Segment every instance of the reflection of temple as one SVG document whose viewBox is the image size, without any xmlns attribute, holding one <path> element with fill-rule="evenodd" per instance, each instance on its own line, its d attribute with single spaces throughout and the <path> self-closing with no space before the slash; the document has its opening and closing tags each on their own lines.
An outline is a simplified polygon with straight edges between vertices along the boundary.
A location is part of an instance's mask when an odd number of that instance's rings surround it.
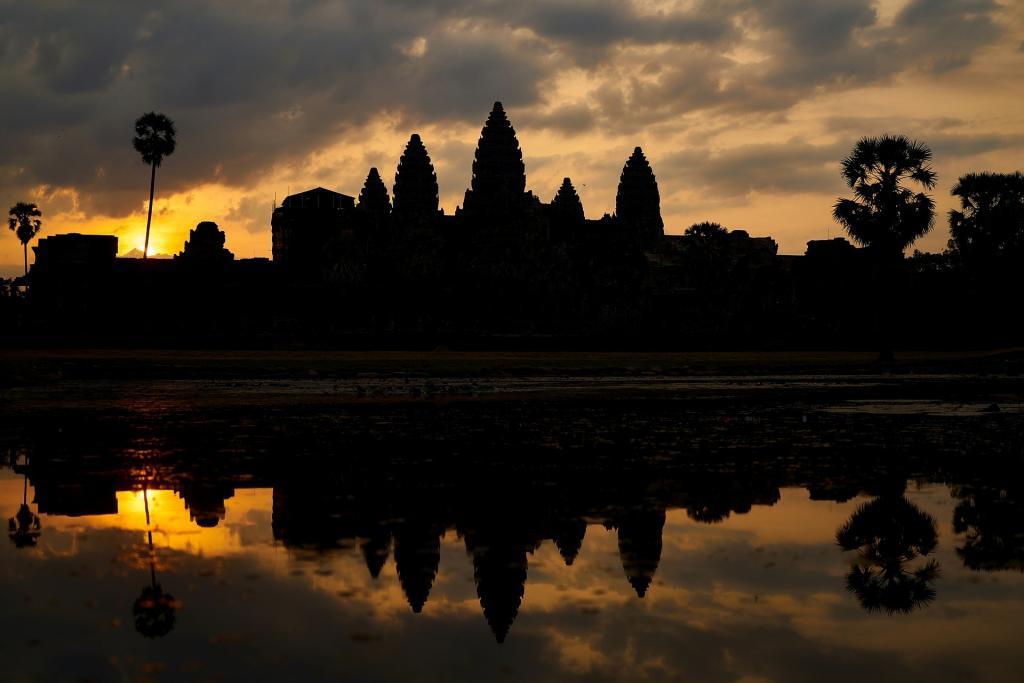
<svg viewBox="0 0 1024 683">
<path fill-rule="evenodd" d="M 14 466 L 35 487 L 34 504 L 40 515 L 88 515 L 116 513 L 118 491 L 176 490 L 196 527 L 213 527 L 224 519 L 227 502 L 239 489 L 273 488 L 272 530 L 276 541 L 300 558 L 341 552 L 361 555 L 370 576 L 377 578 L 391 560 L 412 613 L 427 612 L 440 567 L 442 538 L 451 531 L 463 540 L 483 615 L 498 642 L 507 638 L 518 614 L 529 601 L 528 577 L 532 554 L 546 542 L 552 542 L 568 567 L 585 557 L 588 525 L 602 525 L 616 534 L 624 588 L 645 600 L 657 597 L 656 583 L 668 510 L 684 510 L 690 519 L 709 524 L 779 501 L 781 486 L 805 486 L 817 500 L 844 500 L 867 493 L 878 497 L 862 506 L 839 535 L 842 546 L 860 554 L 846 581 L 864 607 L 899 613 L 925 605 L 933 598 L 937 568 L 928 563 L 936 542 L 934 522 L 900 494 L 909 470 L 922 480 L 956 481 L 956 461 L 942 462 L 929 447 L 920 461 L 893 463 L 892 453 L 882 448 L 875 459 L 860 450 L 856 467 L 841 449 L 755 458 L 723 453 L 682 458 L 663 468 L 593 465 L 593 452 L 552 462 L 549 452 L 515 444 L 515 465 L 501 463 L 501 454 L 490 450 L 485 459 L 445 459 L 430 451 L 421 454 L 428 465 L 419 466 L 400 444 L 374 441 L 374 457 L 350 457 L 340 464 L 334 451 L 295 457 L 293 439 L 260 455 L 217 452 L 215 438 L 202 433 L 186 436 L 175 430 L 160 442 L 167 448 L 140 468 L 136 453 L 115 433 L 102 449 L 98 443 L 80 443 L 86 451 L 105 454 L 100 458 L 67 458 L 66 444 L 45 430 L 38 438 L 33 460 Z M 959 500 L 954 523 L 965 537 L 957 550 L 968 568 L 986 570 L 1020 567 L 1020 502 L 1014 490 L 975 482 L 954 489 Z M 173 598 L 157 592 L 155 576 L 140 604 L 145 628 L 158 634 L 169 622 Z M 80 434 L 69 427 L 60 438 L 75 440 Z"/>
<path fill-rule="evenodd" d="M 640 510 L 627 512 L 618 522 L 618 536 L 620 556 L 627 579 L 641 599 L 645 596 L 653 579 L 661 557 L 662 545 L 662 533 L 665 522 L 665 510 Z"/>
<path fill-rule="evenodd" d="M 399 581 L 413 613 L 420 613 L 428 598 L 440 565 L 440 543 L 443 530 L 434 528 L 429 524 L 416 520 L 409 520 L 396 525 L 394 536 L 394 556 Z"/>
</svg>

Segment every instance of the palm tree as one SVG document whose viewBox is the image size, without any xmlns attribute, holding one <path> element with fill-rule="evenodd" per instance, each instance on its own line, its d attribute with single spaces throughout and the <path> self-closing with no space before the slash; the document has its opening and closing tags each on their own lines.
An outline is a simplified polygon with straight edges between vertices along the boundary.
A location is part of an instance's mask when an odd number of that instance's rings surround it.
<svg viewBox="0 0 1024 683">
<path fill-rule="evenodd" d="M 980 275 L 990 275 L 991 271 L 1014 267 L 1024 249 L 1024 174 L 1016 172 L 1011 174 L 981 173 L 970 173 L 960 177 L 950 194 L 960 198 L 961 210 L 951 210 L 949 214 L 950 234 L 948 248 L 963 260 L 970 269 Z"/>
<path fill-rule="evenodd" d="M 173 153 L 176 145 L 174 124 L 167 116 L 154 112 L 149 112 L 140 117 L 135 123 L 135 137 L 132 142 L 135 150 L 139 152 L 143 162 L 151 166 L 151 180 L 149 206 L 143 255 L 144 260 L 147 256 L 154 197 L 156 168 L 160 165 L 163 159 Z"/>
<path fill-rule="evenodd" d="M 178 604 L 174 597 L 166 592 L 157 581 L 156 570 L 156 554 L 154 548 L 148 500 L 148 486 L 143 487 L 147 529 L 150 573 L 151 583 L 143 588 L 139 597 L 134 601 L 133 610 L 136 631 L 147 638 L 154 639 L 165 636 L 173 630 L 176 620 L 175 614 Z"/>
<path fill-rule="evenodd" d="M 9 211 L 8 228 L 14 232 L 23 246 L 24 260 L 24 273 L 28 275 L 27 250 L 28 243 L 40 232 L 42 223 L 41 218 L 42 214 L 38 207 L 35 203 L 17 202 Z"/>
<path fill-rule="evenodd" d="M 841 175 L 854 193 L 854 199 L 839 198 L 834 207 L 833 216 L 855 241 L 873 251 L 876 258 L 876 294 L 881 315 L 880 330 L 890 327 L 893 296 L 894 276 L 903 258 L 903 253 L 912 243 L 931 229 L 934 217 L 934 202 L 930 196 L 907 187 L 906 183 L 914 183 L 926 191 L 935 187 L 937 177 L 930 164 L 933 154 L 927 145 L 903 136 L 884 135 L 877 138 L 864 138 L 858 141 L 849 155 L 841 162 Z M 883 340 L 882 359 L 891 358 L 892 352 L 887 342 Z"/>
<path fill-rule="evenodd" d="M 24 473 L 23 493 L 23 501 L 14 517 L 9 519 L 8 533 L 10 538 L 17 548 L 22 548 L 35 546 L 41 534 L 41 523 L 38 515 L 33 513 L 27 502 L 28 475 Z"/>
<path fill-rule="evenodd" d="M 905 249 L 931 229 L 934 215 L 934 203 L 930 196 L 903 186 L 909 180 L 928 190 L 935 188 L 937 177 L 930 165 L 932 153 L 928 146 L 903 136 L 884 135 L 878 138 L 862 138 L 842 162 L 842 175 L 848 186 L 854 191 L 855 199 L 839 199 L 834 207 L 833 216 L 857 242 L 890 255 L 901 256 Z"/>
<path fill-rule="evenodd" d="M 889 614 L 906 614 L 931 603 L 937 595 L 932 583 L 941 575 L 937 560 L 929 559 L 915 568 L 908 567 L 912 561 L 929 556 L 935 549 L 938 540 L 935 519 L 909 501 L 902 493 L 888 492 L 871 501 L 861 504 L 836 533 L 836 542 L 845 551 L 859 550 L 859 561 L 853 563 L 847 576 L 847 589 L 856 596 L 862 607 L 868 611 L 884 611 Z"/>
</svg>

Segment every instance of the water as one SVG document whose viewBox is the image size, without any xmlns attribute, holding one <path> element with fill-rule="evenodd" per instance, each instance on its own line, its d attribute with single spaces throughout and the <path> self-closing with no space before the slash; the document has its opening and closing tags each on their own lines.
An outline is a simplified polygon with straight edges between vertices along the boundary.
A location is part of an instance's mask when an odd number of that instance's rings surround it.
<svg viewBox="0 0 1024 683">
<path fill-rule="evenodd" d="M 1024 667 L 1019 635 L 1024 625 L 1024 508 L 1020 470 L 1021 422 L 1017 410 L 862 410 L 919 398 L 867 395 L 867 381 L 852 395 L 728 391 L 720 397 L 671 395 L 514 400 L 302 401 L 210 398 L 210 392 L 146 392 L 102 385 L 103 404 L 90 404 L 88 386 L 65 401 L 14 405 L 1 429 L 0 509 L 13 519 L 8 542 L 0 546 L 0 644 L 6 681 L 338 681 L 685 681 L 1019 681 Z M 989 395 L 946 396 L 930 392 L 942 405 L 988 406 Z"/>
</svg>

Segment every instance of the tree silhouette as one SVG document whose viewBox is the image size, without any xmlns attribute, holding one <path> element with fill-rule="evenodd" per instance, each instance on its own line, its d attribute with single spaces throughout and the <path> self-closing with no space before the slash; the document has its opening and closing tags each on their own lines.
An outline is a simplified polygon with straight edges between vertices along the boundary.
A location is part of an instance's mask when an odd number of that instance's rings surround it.
<svg viewBox="0 0 1024 683">
<path fill-rule="evenodd" d="M 909 613 L 932 602 L 937 594 L 931 584 L 939 577 L 940 569 L 938 563 L 932 558 L 916 569 L 908 569 L 908 563 L 932 553 L 937 544 L 936 521 L 932 516 L 918 508 L 901 494 L 887 493 L 873 500 L 860 505 L 836 533 L 836 541 L 845 551 L 860 550 L 860 562 L 853 564 L 847 576 L 847 589 L 855 595 L 864 609 L 871 611 L 884 611 L 889 614 Z"/>
<path fill-rule="evenodd" d="M 840 198 L 834 206 L 833 216 L 854 240 L 872 250 L 875 254 L 877 271 L 875 296 L 879 309 L 880 359 L 890 359 L 893 355 L 889 339 L 894 298 L 895 277 L 905 249 L 932 228 L 934 215 L 934 203 L 930 195 L 907 188 L 906 183 L 913 183 L 926 190 L 934 188 L 937 177 L 930 165 L 933 153 L 926 145 L 903 136 L 884 135 L 878 138 L 862 138 L 841 163 L 841 175 L 854 193 L 854 199 Z"/>
<path fill-rule="evenodd" d="M 709 243 L 719 243 L 728 235 L 728 230 L 719 224 L 712 222 L 705 221 L 699 223 L 693 224 L 684 231 L 684 236 L 689 238 L 694 241 Z"/>
<path fill-rule="evenodd" d="M 989 571 L 1012 570 L 1024 572 L 1024 500 L 1012 489 L 966 486 L 958 488 L 953 492 L 961 499 L 953 514 L 953 525 L 955 533 L 964 535 L 963 544 L 955 550 L 967 568 L 977 571 Z"/>
<path fill-rule="evenodd" d="M 145 586 L 133 605 L 134 626 L 137 632 L 147 638 L 154 639 L 165 636 L 173 630 L 176 620 L 177 602 L 173 596 L 165 592 L 156 577 L 156 557 L 150 525 L 150 514 L 148 502 L 148 489 L 143 488 L 147 530 L 150 575 L 151 583 Z"/>
<path fill-rule="evenodd" d="M 24 262 L 24 273 L 28 275 L 27 252 L 28 243 L 40 232 L 42 223 L 41 218 L 42 214 L 38 207 L 35 203 L 17 202 L 9 211 L 8 228 L 14 232 L 23 246 Z"/>
<path fill-rule="evenodd" d="M 16 547 L 20 548 L 35 546 L 41 533 L 41 523 L 38 515 L 33 513 L 27 502 L 28 475 L 25 473 L 23 485 L 23 501 L 14 517 L 9 519 L 9 537 Z"/>
<path fill-rule="evenodd" d="M 1011 174 L 973 173 L 962 176 L 950 193 L 960 198 L 961 210 L 951 210 L 949 214 L 950 232 L 949 249 L 962 258 L 967 266 L 982 274 L 990 267 L 1015 263 L 1024 252 L 1024 174 L 1016 172 Z"/>
<path fill-rule="evenodd" d="M 135 121 L 135 136 L 133 140 L 133 145 L 135 149 L 141 156 L 143 162 L 151 166 L 151 178 L 149 206 L 143 253 L 143 259 L 147 258 L 151 222 L 154 197 L 156 168 L 161 165 L 163 159 L 174 152 L 176 145 L 175 137 L 176 131 L 172 120 L 163 114 L 152 112 L 148 112 Z"/>
<path fill-rule="evenodd" d="M 879 250 L 888 256 L 900 256 L 907 247 L 930 230 L 933 223 L 934 203 L 930 196 L 903 186 L 909 181 L 929 190 L 935 186 L 937 177 L 930 165 L 933 153 L 926 145 L 903 136 L 885 136 L 861 139 L 841 164 L 843 178 L 855 195 L 854 199 L 839 199 L 834 207 L 833 216 L 847 231 L 853 239 L 865 246 Z"/>
</svg>

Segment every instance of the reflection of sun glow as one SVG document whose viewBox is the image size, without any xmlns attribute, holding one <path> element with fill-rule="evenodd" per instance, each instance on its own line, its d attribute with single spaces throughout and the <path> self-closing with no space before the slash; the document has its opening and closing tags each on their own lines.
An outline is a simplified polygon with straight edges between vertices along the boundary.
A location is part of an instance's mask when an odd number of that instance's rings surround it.
<svg viewBox="0 0 1024 683">
<path fill-rule="evenodd" d="M 155 543 L 162 547 L 205 556 L 219 556 L 243 552 L 242 527 L 248 527 L 246 518 L 269 515 L 272 507 L 272 494 L 270 489 L 250 489 L 240 491 L 226 502 L 226 518 L 213 528 L 200 528 L 192 518 L 184 500 L 174 490 L 150 490 L 146 492 L 150 514 L 150 527 L 146 523 L 146 503 L 143 490 L 121 491 L 116 493 L 118 511 L 116 515 L 78 517 L 46 516 L 48 528 L 74 530 L 116 529 L 143 533 L 152 528 Z M 262 526 L 246 533 L 254 535 L 262 534 L 268 537 L 260 542 L 272 542 L 271 530 Z"/>
</svg>

